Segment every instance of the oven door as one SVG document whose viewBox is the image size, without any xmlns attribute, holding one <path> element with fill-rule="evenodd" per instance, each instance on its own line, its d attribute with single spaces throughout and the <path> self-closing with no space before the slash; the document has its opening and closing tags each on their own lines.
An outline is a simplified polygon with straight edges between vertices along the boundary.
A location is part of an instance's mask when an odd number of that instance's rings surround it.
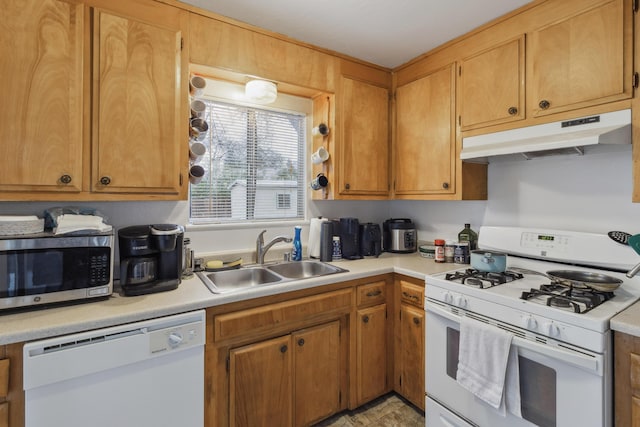
<svg viewBox="0 0 640 427">
<path fill-rule="evenodd" d="M 431 426 L 473 425 L 499 427 L 537 426 L 546 427 L 562 427 L 577 426 L 610 427 L 612 423 L 610 389 L 611 368 L 607 352 L 603 355 L 571 347 L 544 343 L 514 335 L 512 343 L 518 350 L 522 419 L 508 412 L 504 417 L 495 409 L 476 397 L 456 382 L 459 341 L 459 315 L 449 311 L 446 306 L 426 301 L 426 367 L 425 371 L 427 399 L 427 406 L 435 409 L 426 411 L 426 425 Z M 473 317 L 479 320 L 493 320 L 473 313 Z M 457 418 L 455 423 L 451 422 L 455 414 Z M 443 410 L 434 410 L 440 406 Z"/>
</svg>

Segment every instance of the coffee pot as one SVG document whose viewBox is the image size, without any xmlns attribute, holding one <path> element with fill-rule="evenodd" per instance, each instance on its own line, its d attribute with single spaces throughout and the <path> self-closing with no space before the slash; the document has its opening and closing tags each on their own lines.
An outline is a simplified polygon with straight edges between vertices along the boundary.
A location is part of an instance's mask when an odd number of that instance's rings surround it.
<svg viewBox="0 0 640 427">
<path fill-rule="evenodd" d="M 184 232 L 183 227 L 173 224 L 155 224 L 131 226 L 120 229 L 118 233 L 120 258 L 120 284 L 124 294 L 130 296 L 147 294 L 175 289 L 180 284 L 183 266 L 183 244 Z"/>
</svg>

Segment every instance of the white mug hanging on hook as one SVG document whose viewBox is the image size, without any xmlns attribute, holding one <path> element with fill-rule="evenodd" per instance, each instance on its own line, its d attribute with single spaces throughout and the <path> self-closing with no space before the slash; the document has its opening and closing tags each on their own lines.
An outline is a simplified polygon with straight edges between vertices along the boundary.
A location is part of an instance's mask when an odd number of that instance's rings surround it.
<svg viewBox="0 0 640 427">
<path fill-rule="evenodd" d="M 206 152 L 206 147 L 203 143 L 196 141 L 195 142 L 191 142 L 189 146 L 189 156 L 192 163 L 195 163 L 200 160 L 200 159 Z"/>
<path fill-rule="evenodd" d="M 329 128 L 326 124 L 322 123 L 312 129 L 312 134 L 315 136 L 321 135 L 326 137 L 329 133 Z"/>
<path fill-rule="evenodd" d="M 324 162 L 329 159 L 329 152 L 322 146 L 321 146 L 311 155 L 311 159 L 314 164 L 320 164 Z"/>
<path fill-rule="evenodd" d="M 328 184 L 328 180 L 327 178 L 324 174 L 320 173 L 311 181 L 310 186 L 313 190 L 319 190 L 327 186 Z"/>
</svg>

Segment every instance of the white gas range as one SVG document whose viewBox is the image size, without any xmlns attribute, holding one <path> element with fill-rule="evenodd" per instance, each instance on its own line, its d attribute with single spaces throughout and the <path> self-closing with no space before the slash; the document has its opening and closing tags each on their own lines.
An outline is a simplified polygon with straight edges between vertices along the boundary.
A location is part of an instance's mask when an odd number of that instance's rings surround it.
<svg viewBox="0 0 640 427">
<path fill-rule="evenodd" d="M 426 283 L 425 309 L 427 313 L 426 330 L 426 420 L 428 426 L 551 426 L 558 427 L 579 425 L 599 427 L 612 425 L 612 347 L 609 319 L 640 299 L 640 277 L 627 278 L 624 274 L 640 261 L 640 257 L 629 247 L 616 242 L 605 235 L 565 231 L 498 227 L 481 227 L 478 247 L 482 250 L 507 254 L 507 275 L 482 273 L 475 275 L 470 266 L 463 266 L 450 272 L 427 276 Z M 522 419 L 510 413 L 503 414 L 476 397 L 456 382 L 460 333 L 460 322 L 463 317 L 491 325 L 513 334 L 512 348 L 517 349 L 520 378 L 519 385 Z M 571 271 L 595 281 L 622 282 L 614 290 L 598 291 L 580 286 L 563 287 L 544 275 L 550 271 Z"/>
</svg>

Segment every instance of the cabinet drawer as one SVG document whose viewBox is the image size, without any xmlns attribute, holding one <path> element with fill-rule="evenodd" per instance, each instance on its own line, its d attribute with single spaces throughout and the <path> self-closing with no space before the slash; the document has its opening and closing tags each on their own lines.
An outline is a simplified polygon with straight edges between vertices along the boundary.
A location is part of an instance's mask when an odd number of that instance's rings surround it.
<svg viewBox="0 0 640 427">
<path fill-rule="evenodd" d="M 9 404 L 10 403 L 7 402 L 0 404 L 0 427 L 9 427 Z"/>
<path fill-rule="evenodd" d="M 7 396 L 9 387 L 9 375 L 10 359 L 2 359 L 0 362 L 0 398 L 4 398 Z"/>
<path fill-rule="evenodd" d="M 359 306 L 363 305 L 376 304 L 380 303 L 385 301 L 386 297 L 386 281 L 378 281 L 371 283 L 367 284 L 358 286 L 356 292 L 356 304 Z"/>
<path fill-rule="evenodd" d="M 214 341 L 223 340 L 249 333 L 254 333 L 268 330 L 301 321 L 308 320 L 314 316 L 349 310 L 351 306 L 352 294 L 352 289 L 345 289 L 337 291 L 283 302 L 216 316 L 214 320 Z"/>
<path fill-rule="evenodd" d="M 400 287 L 401 299 L 402 303 L 404 303 L 416 306 L 422 308 L 424 303 L 424 286 L 417 285 L 403 280 L 400 280 Z"/>
<path fill-rule="evenodd" d="M 631 390 L 633 395 L 640 398 L 640 354 L 630 353 L 629 369 L 630 381 Z"/>
</svg>

